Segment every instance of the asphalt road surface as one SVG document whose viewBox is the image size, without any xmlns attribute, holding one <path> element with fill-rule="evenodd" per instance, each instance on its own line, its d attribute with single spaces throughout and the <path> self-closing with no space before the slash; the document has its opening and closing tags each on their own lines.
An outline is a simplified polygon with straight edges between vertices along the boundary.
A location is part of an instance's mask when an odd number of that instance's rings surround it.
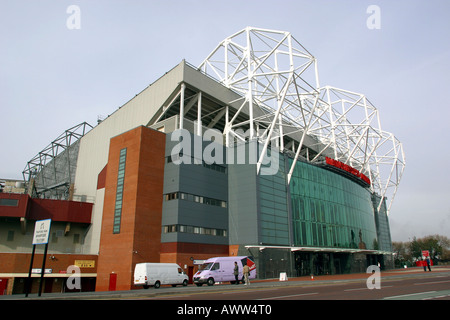
<svg viewBox="0 0 450 320">
<path fill-rule="evenodd" d="M 60 293 L 43 293 L 41 297 L 31 293 L 27 299 L 22 295 L 0 296 L 0 301 L 5 300 L 121 300 L 188 301 L 248 300 L 259 301 L 308 300 L 450 300 L 450 267 L 435 267 L 432 272 L 425 272 L 420 268 L 414 268 L 381 272 L 381 276 L 369 285 L 376 288 L 369 289 L 367 284 L 370 274 L 335 275 L 315 277 L 314 281 L 308 277 L 296 278 L 281 282 L 275 279 L 271 281 L 252 281 L 251 286 L 224 284 L 198 287 L 194 285 L 183 287 L 162 286 L 158 289 L 153 288 L 127 291 L 102 292 Z"/>
<path fill-rule="evenodd" d="M 366 282 L 368 280 L 336 282 L 299 283 L 286 286 L 280 286 L 270 287 L 253 284 L 246 286 L 241 285 L 237 286 L 227 285 L 222 286 L 223 290 L 215 290 L 211 292 L 200 290 L 197 292 L 189 292 L 183 293 L 180 289 L 179 294 L 167 294 L 162 293 L 158 296 L 150 297 L 143 296 L 137 297 L 132 297 L 132 299 L 165 300 L 257 300 L 261 301 L 288 300 L 377 300 L 381 299 L 390 300 L 450 300 L 450 273 L 445 274 L 441 274 L 424 273 L 423 275 L 403 278 L 395 278 L 381 279 L 379 288 L 368 289 Z"/>
</svg>

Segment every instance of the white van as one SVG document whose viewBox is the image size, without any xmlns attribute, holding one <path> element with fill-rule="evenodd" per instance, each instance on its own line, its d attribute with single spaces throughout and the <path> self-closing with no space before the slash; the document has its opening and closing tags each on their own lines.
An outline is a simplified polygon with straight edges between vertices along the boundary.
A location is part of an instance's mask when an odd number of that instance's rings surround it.
<svg viewBox="0 0 450 320">
<path fill-rule="evenodd" d="M 179 265 L 175 263 L 140 263 L 135 265 L 134 280 L 134 285 L 143 285 L 143 288 L 147 289 L 151 286 L 158 289 L 160 285 L 169 284 L 173 286 L 180 285 L 187 286 L 188 282 L 188 277 L 183 271 Z"/>
<path fill-rule="evenodd" d="M 217 282 L 226 282 L 230 281 L 230 283 L 235 284 L 234 265 L 236 261 L 239 269 L 238 281 L 244 281 L 243 272 L 243 266 L 248 265 L 250 270 L 249 279 L 253 279 L 256 278 L 256 266 L 253 260 L 247 256 L 233 256 L 231 257 L 216 257 L 206 260 L 200 267 L 198 272 L 194 276 L 193 280 L 196 285 L 200 286 L 206 283 L 210 286 Z"/>
</svg>

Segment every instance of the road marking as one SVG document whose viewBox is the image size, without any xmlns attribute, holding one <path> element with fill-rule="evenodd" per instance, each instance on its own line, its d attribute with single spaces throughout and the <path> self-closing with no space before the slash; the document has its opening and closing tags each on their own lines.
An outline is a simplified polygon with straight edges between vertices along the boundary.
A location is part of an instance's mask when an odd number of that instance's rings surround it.
<svg viewBox="0 0 450 320">
<path fill-rule="evenodd" d="M 438 281 L 430 282 L 416 283 L 413 285 L 420 285 L 433 284 L 446 283 L 450 282 L 450 280 L 446 281 Z"/>
<path fill-rule="evenodd" d="M 354 291 L 367 290 L 371 290 L 373 289 L 368 289 L 367 287 L 365 288 L 360 288 L 348 289 L 343 290 L 345 291 Z M 392 286 L 382 286 L 380 289 L 394 287 Z"/>
<path fill-rule="evenodd" d="M 382 299 L 393 299 L 409 297 L 409 296 L 422 295 L 431 293 L 435 293 L 437 291 L 431 291 L 427 292 L 422 292 L 410 294 L 394 296 L 386 297 Z"/>
<path fill-rule="evenodd" d="M 357 288 L 353 289 L 347 289 L 343 290 L 347 292 L 348 291 L 355 291 L 364 290 L 368 290 L 368 288 Z"/>
<path fill-rule="evenodd" d="M 238 290 L 240 289 L 235 289 L 230 292 L 220 292 L 225 295 L 229 294 L 244 293 L 251 292 L 249 293 L 256 292 L 261 292 L 272 291 L 279 290 L 279 288 L 269 289 L 262 288 L 258 289 L 254 288 L 256 289 L 248 290 L 250 289 L 246 289 Z"/>
<path fill-rule="evenodd" d="M 440 299 L 450 297 L 450 290 L 443 290 L 441 291 L 436 291 L 436 293 L 437 295 L 429 297 L 426 297 L 421 300 L 423 300 Z"/>
<path fill-rule="evenodd" d="M 309 293 L 299 294 L 291 295 L 281 296 L 265 298 L 257 299 L 258 300 L 264 300 L 281 299 L 286 298 L 299 296 L 314 295 L 318 294 L 317 292 L 315 293 Z"/>
</svg>

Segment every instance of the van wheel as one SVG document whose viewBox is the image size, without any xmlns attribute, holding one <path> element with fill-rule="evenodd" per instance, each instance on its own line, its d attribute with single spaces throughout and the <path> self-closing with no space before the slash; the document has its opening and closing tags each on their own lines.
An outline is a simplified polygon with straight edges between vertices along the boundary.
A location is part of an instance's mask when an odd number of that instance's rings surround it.
<svg viewBox="0 0 450 320">
<path fill-rule="evenodd" d="M 182 284 L 183 286 L 187 286 L 188 285 L 188 281 L 186 280 L 184 280 Z"/>
<path fill-rule="evenodd" d="M 156 289 L 160 288 L 160 282 L 158 281 L 156 281 L 154 285 L 155 290 Z"/>
<path fill-rule="evenodd" d="M 213 278 L 209 278 L 207 281 L 207 285 L 210 286 L 214 285 L 214 279 Z"/>
</svg>

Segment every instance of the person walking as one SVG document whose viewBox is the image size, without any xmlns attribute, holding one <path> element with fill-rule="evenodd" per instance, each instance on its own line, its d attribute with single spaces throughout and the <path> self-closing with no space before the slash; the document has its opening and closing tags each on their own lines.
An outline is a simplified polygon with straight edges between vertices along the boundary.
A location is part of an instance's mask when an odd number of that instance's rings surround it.
<svg viewBox="0 0 450 320">
<path fill-rule="evenodd" d="M 431 273 L 431 263 L 429 255 L 426 259 L 426 264 L 428 268 L 428 269 Z M 425 267 L 424 268 L 425 270 Z"/>
<path fill-rule="evenodd" d="M 245 285 L 250 285 L 249 276 L 249 268 L 247 264 L 245 264 L 243 268 L 243 272 L 245 281 Z"/>
<path fill-rule="evenodd" d="M 239 280 L 238 278 L 239 274 L 239 270 L 237 262 L 234 262 L 235 266 L 234 267 L 234 273 L 236 284 L 237 285 L 239 284 Z"/>
</svg>

